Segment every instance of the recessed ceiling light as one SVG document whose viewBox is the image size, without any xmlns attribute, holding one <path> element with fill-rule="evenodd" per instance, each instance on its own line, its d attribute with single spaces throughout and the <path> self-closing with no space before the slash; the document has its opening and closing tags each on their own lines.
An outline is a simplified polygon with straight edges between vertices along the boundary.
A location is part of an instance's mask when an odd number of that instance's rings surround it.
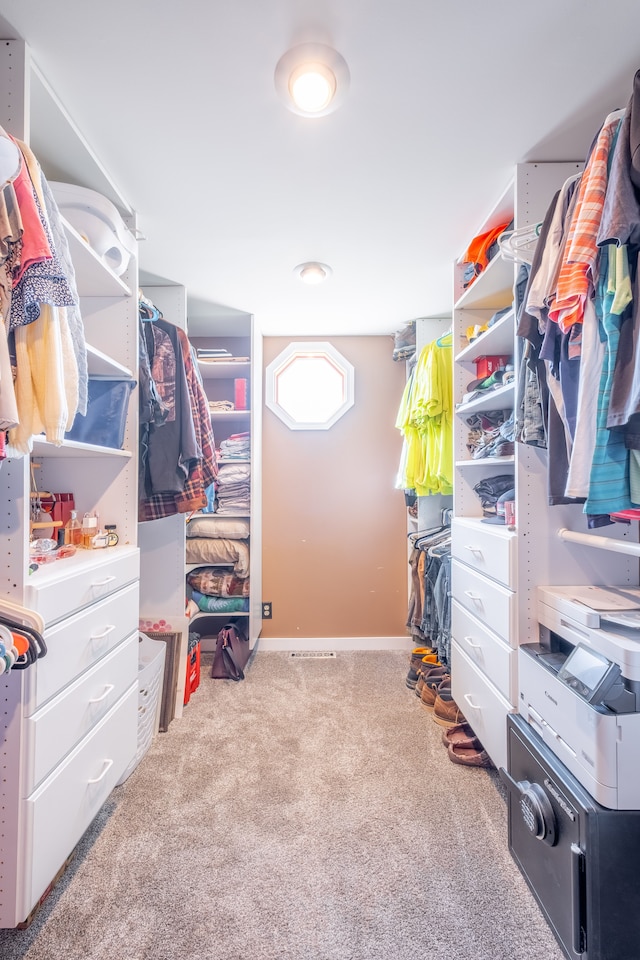
<svg viewBox="0 0 640 960">
<path fill-rule="evenodd" d="M 314 261 L 300 264 L 294 268 L 294 272 L 302 282 L 308 285 L 316 285 L 325 281 L 331 274 L 331 268 L 326 264 Z"/>
<path fill-rule="evenodd" d="M 296 114 L 311 118 L 315 118 L 327 115 L 337 109 L 343 101 L 349 86 L 349 71 L 345 61 L 334 49 L 322 44 L 303 44 L 293 48 L 283 55 L 276 66 L 275 77 L 275 84 L 278 95 L 289 109 Z"/>
</svg>

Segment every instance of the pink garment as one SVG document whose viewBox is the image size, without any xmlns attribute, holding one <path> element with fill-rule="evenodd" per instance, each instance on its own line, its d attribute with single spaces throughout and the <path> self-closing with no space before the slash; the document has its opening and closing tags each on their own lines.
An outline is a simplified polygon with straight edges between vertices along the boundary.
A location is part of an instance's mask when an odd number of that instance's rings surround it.
<svg viewBox="0 0 640 960">
<path fill-rule="evenodd" d="M 24 158 L 22 158 L 19 172 L 13 183 L 23 225 L 22 248 L 21 261 L 17 270 L 12 279 L 13 288 L 17 285 L 29 265 L 52 259 L 52 253 L 37 208 L 34 188 Z"/>
</svg>

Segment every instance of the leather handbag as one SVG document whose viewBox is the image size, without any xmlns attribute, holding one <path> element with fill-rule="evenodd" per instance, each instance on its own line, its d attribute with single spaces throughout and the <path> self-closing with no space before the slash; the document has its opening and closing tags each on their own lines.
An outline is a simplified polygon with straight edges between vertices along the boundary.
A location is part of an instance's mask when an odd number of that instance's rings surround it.
<svg viewBox="0 0 640 960">
<path fill-rule="evenodd" d="M 244 679 L 244 668 L 250 656 L 250 647 L 248 639 L 238 629 L 237 624 L 229 623 L 223 626 L 218 635 L 211 674 L 212 678 L 239 681 Z"/>
</svg>

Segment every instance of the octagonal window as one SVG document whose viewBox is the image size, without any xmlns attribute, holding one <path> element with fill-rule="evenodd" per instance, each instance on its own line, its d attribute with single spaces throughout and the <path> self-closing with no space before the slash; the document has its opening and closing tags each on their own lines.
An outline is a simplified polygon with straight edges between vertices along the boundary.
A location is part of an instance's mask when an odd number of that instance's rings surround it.
<svg viewBox="0 0 640 960">
<path fill-rule="evenodd" d="M 329 342 L 293 342 L 266 368 L 266 405 L 291 429 L 329 429 L 354 403 L 354 368 Z"/>
</svg>

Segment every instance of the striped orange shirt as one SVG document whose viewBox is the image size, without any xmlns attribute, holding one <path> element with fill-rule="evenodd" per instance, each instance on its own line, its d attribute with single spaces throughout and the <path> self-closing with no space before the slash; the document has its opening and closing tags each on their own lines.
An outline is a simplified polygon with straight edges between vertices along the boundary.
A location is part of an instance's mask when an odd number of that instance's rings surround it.
<svg viewBox="0 0 640 960">
<path fill-rule="evenodd" d="M 594 284 L 595 269 L 599 251 L 597 237 L 603 210 L 608 178 L 608 159 L 621 121 L 622 111 L 617 111 L 606 118 L 583 173 L 555 290 L 549 309 L 549 318 L 558 324 L 562 332 L 567 332 L 574 324 L 583 322 L 584 306 Z"/>
</svg>

